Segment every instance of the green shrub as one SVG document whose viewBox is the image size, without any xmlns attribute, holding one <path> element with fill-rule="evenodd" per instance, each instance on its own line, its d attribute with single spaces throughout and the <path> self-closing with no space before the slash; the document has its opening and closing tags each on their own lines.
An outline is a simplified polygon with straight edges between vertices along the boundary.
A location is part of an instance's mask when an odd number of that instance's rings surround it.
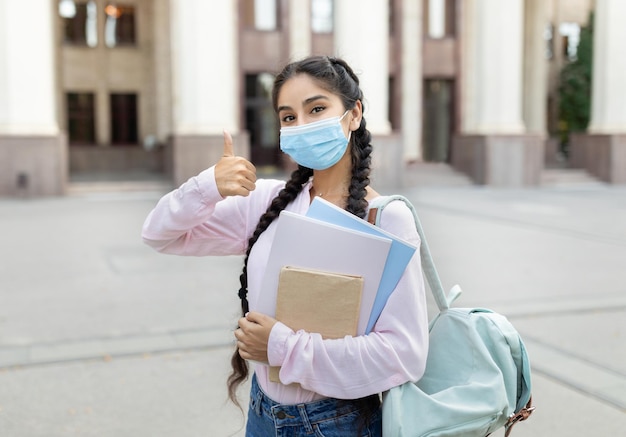
<svg viewBox="0 0 626 437">
<path fill-rule="evenodd" d="M 587 25 L 581 28 L 580 37 L 576 60 L 570 62 L 564 66 L 560 73 L 559 98 L 559 125 L 560 137 L 563 151 L 567 156 L 567 145 L 570 133 L 575 132 L 585 132 L 590 120 L 593 42 L 593 13 L 591 13 Z"/>
</svg>

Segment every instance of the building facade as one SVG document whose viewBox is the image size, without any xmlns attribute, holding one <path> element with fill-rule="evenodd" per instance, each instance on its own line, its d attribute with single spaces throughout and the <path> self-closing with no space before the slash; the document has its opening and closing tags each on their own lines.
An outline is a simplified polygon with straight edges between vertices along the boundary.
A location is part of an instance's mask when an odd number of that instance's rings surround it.
<svg viewBox="0 0 626 437">
<path fill-rule="evenodd" d="M 606 26 L 596 26 L 598 50 L 593 64 L 600 77 L 594 84 L 594 111 L 589 135 L 579 137 L 572 151 L 572 162 L 606 181 L 623 182 L 623 136 L 626 132 L 626 111 L 618 111 L 626 98 L 626 90 L 612 72 L 622 67 L 615 36 L 624 32 L 613 20 L 626 16 L 625 3 L 618 0 L 581 0 L 565 2 L 551 0 L 227 0 L 217 2 L 200 0 L 3 0 L 0 5 L 0 195 L 62 195 L 73 180 L 165 177 L 177 185 L 217 161 L 221 155 L 224 128 L 233 134 L 237 153 L 249 157 L 260 170 L 282 169 L 292 165 L 278 149 L 278 125 L 269 98 L 273 77 L 285 63 L 313 53 L 344 57 L 358 73 L 365 95 L 365 116 L 375 144 L 374 165 L 377 185 L 401 186 L 404 164 L 414 161 L 446 162 L 470 176 L 476 183 L 504 186 L 538 185 L 546 157 L 556 63 L 545 51 L 562 51 L 563 39 L 556 31 L 548 38 L 545 31 L 570 18 L 582 25 L 592 7 Z"/>
</svg>

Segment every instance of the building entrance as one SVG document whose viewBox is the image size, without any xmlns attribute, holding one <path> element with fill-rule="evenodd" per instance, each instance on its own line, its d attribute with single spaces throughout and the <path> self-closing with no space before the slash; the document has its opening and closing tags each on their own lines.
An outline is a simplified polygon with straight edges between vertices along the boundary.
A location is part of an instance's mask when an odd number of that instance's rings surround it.
<svg viewBox="0 0 626 437">
<path fill-rule="evenodd" d="M 245 106 L 245 126 L 250 136 L 250 144 L 251 160 L 254 165 L 260 167 L 281 167 L 281 152 L 279 148 L 279 129 L 278 120 L 271 101 L 271 91 L 274 79 L 274 75 L 267 73 L 260 74 L 249 74 L 245 76 L 245 89 L 246 93 Z"/>
<path fill-rule="evenodd" d="M 453 130 L 453 80 L 435 80 L 426 80 L 424 86 L 423 136 L 424 160 L 431 162 L 450 162 L 450 149 Z"/>
</svg>

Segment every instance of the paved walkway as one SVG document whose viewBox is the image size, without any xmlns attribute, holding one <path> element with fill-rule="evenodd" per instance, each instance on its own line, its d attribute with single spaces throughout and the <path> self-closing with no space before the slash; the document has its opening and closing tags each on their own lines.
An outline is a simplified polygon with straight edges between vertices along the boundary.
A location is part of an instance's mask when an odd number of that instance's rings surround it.
<svg viewBox="0 0 626 437">
<path fill-rule="evenodd" d="M 231 331 L 237 318 L 237 281 L 241 258 L 182 258 L 156 254 L 140 242 L 141 222 L 162 193 L 155 191 L 115 191 L 78 189 L 63 199 L 0 199 L 0 437 L 103 436 L 107 437 L 242 436 L 243 415 L 226 400 L 225 380 L 232 348 Z M 465 292 L 456 304 L 463 306 L 486 306 L 506 314 L 523 335 L 531 357 L 536 414 L 515 428 L 515 436 L 618 436 L 626 430 L 626 244 L 626 188 L 588 182 L 557 184 L 537 189 L 497 189 L 471 186 L 458 177 L 432 167 L 414 168 L 409 187 L 402 190 L 417 206 L 444 284 L 449 287 L 459 282 Z M 248 398 L 244 389 L 240 394 L 244 406 Z"/>
</svg>

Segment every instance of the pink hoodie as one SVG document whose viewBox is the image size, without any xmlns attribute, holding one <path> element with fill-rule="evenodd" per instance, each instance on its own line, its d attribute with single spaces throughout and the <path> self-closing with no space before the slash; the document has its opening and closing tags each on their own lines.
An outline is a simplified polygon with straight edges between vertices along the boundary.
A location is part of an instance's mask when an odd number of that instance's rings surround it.
<svg viewBox="0 0 626 437">
<path fill-rule="evenodd" d="M 295 332 L 280 322 L 272 329 L 268 345 L 269 365 L 281 366 L 280 377 L 285 384 L 270 382 L 266 365 L 254 363 L 259 384 L 268 396 L 277 402 L 285 404 L 297 404 L 327 397 L 353 399 L 384 391 L 408 381 L 417 381 L 423 374 L 428 348 L 428 325 L 425 292 L 419 255 L 416 253 L 370 334 L 333 340 L 323 340 L 319 334 L 301 331 Z M 247 197 L 238 196 L 222 198 L 217 189 L 213 166 L 190 179 L 179 188 L 165 195 L 147 217 L 143 229 L 142 236 L 146 244 L 163 253 L 194 256 L 213 255 L 243 255 L 247 248 L 247 242 L 268 205 L 284 186 L 284 181 L 259 179 L 256 183 L 256 189 Z M 254 245 L 248 264 L 248 277 L 250 309 L 255 311 L 255 303 L 262 299 L 259 290 L 276 225 L 272 223 Z M 381 228 L 417 246 L 420 242 L 410 210 L 401 202 L 393 202 L 385 210 L 380 223 Z M 294 201 L 285 209 L 305 215 L 310 203 L 310 181 Z"/>
</svg>

